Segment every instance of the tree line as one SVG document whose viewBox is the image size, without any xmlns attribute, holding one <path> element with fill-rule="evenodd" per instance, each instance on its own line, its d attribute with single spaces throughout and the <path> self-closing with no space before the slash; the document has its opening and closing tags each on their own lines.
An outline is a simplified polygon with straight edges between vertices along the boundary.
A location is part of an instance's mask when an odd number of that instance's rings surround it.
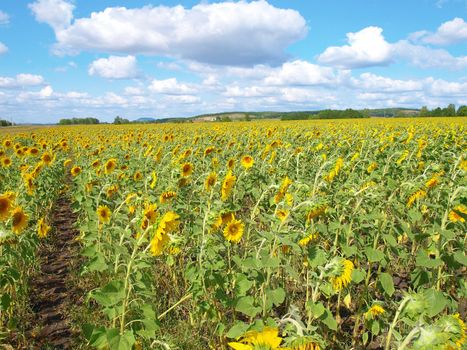
<svg viewBox="0 0 467 350">
<path fill-rule="evenodd" d="M 456 116 L 467 116 L 467 106 L 463 105 L 458 107 L 457 112 L 454 104 L 450 104 L 445 108 L 438 107 L 431 110 L 430 110 L 425 106 L 424 106 L 420 109 L 419 116 L 422 117 L 438 117 L 447 116 L 451 117 Z"/>
<path fill-rule="evenodd" d="M 70 125 L 89 124 L 98 124 L 100 123 L 98 119 L 96 118 L 72 118 L 70 119 L 59 119 L 61 120 L 57 123 L 60 125 Z"/>
<path fill-rule="evenodd" d="M 10 122 L 6 120 L 0 120 L 0 127 L 12 126 L 13 124 Z"/>
</svg>

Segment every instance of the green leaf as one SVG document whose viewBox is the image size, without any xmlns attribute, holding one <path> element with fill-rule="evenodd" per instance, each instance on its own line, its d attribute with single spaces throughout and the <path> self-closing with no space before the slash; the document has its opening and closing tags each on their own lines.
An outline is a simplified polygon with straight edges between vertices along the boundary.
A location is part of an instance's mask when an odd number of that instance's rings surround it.
<svg viewBox="0 0 467 350">
<path fill-rule="evenodd" d="M 360 269 L 353 269 L 351 277 L 353 282 L 357 284 L 361 282 L 365 279 L 366 275 L 366 273 Z"/>
<path fill-rule="evenodd" d="M 448 301 L 445 297 L 441 291 L 439 291 L 432 289 L 426 289 L 428 290 L 424 291 L 424 296 L 427 301 L 427 312 L 430 317 L 433 317 L 437 315 L 444 310 L 448 302 Z"/>
<path fill-rule="evenodd" d="M 82 328 L 86 339 L 88 340 L 90 346 L 101 349 L 102 348 L 106 347 L 108 345 L 105 327 L 96 327 L 90 324 L 84 324 Z"/>
<path fill-rule="evenodd" d="M 459 263 L 465 266 L 467 266 L 467 256 L 461 251 L 456 251 L 458 252 L 454 253 L 454 259 Z"/>
<path fill-rule="evenodd" d="M 95 271 L 101 272 L 106 270 L 108 266 L 107 265 L 105 259 L 103 255 L 99 253 L 99 255 L 95 256 L 86 266 L 86 270 L 90 272 Z"/>
<path fill-rule="evenodd" d="M 323 314 L 319 319 L 331 330 L 337 331 L 337 322 L 333 316 L 333 315 L 330 310 L 326 308 L 324 313 Z"/>
<path fill-rule="evenodd" d="M 7 310 L 9 307 L 11 302 L 11 298 L 9 294 L 5 293 L 7 294 L 3 294 L 0 300 L 0 306 L 1 306 L 0 310 Z"/>
<path fill-rule="evenodd" d="M 279 306 L 280 305 L 284 302 L 286 294 L 284 290 L 284 289 L 279 287 L 279 288 L 272 290 L 267 291 L 267 296 L 275 306 Z"/>
<path fill-rule="evenodd" d="M 236 277 L 236 283 L 235 281 L 237 294 L 238 297 L 245 296 L 248 291 L 254 285 L 253 281 L 248 280 L 247 276 L 243 274 L 237 274 Z"/>
<path fill-rule="evenodd" d="M 111 282 L 101 289 L 93 293 L 92 297 L 100 304 L 103 306 L 108 307 L 112 306 L 118 303 L 123 300 L 125 296 L 124 285 L 123 281 L 118 280 Z"/>
<path fill-rule="evenodd" d="M 107 331 L 107 339 L 109 346 L 110 350 L 131 350 L 135 342 L 135 338 L 132 331 L 125 331 L 121 336 L 118 329 L 111 329 Z"/>
<path fill-rule="evenodd" d="M 384 257 L 384 253 L 379 250 L 375 249 L 371 247 L 367 247 L 366 249 L 365 247 L 365 253 L 367 257 L 369 262 L 379 262 L 383 260 L 385 256 Z"/>
<path fill-rule="evenodd" d="M 313 303 L 312 301 L 308 301 L 306 306 L 310 311 L 315 318 L 320 318 L 318 317 L 322 316 L 325 311 L 325 307 L 324 306 L 321 302 Z"/>
<path fill-rule="evenodd" d="M 248 330 L 249 326 L 249 325 L 243 322 L 239 321 L 236 321 L 238 322 L 234 324 L 227 333 L 226 336 L 229 338 L 238 338 L 241 336 Z"/>
<path fill-rule="evenodd" d="M 440 259 L 433 259 L 428 256 L 424 251 L 420 250 L 417 255 L 416 260 L 416 265 L 420 267 L 431 268 L 435 268 L 441 266 L 444 262 Z"/>
<path fill-rule="evenodd" d="M 261 308 L 257 307 L 254 306 L 254 298 L 251 296 L 244 296 L 246 297 L 241 297 L 237 302 L 235 309 L 235 310 L 240 312 L 252 318 L 256 316 L 261 310 Z"/>
<path fill-rule="evenodd" d="M 392 276 L 390 274 L 386 273 L 381 273 L 379 277 L 379 281 L 383 289 L 388 296 L 392 296 L 395 291 L 393 280 Z"/>
</svg>

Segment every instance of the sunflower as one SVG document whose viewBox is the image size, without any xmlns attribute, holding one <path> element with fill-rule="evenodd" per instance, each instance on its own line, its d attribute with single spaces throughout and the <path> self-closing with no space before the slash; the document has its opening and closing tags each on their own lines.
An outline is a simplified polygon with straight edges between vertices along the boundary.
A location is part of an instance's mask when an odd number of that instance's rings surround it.
<svg viewBox="0 0 467 350">
<path fill-rule="evenodd" d="M 0 221 L 4 221 L 8 219 L 12 206 L 12 201 L 7 194 L 2 194 L 0 197 Z"/>
<path fill-rule="evenodd" d="M 147 205 L 144 211 L 144 216 L 148 221 L 151 225 L 152 224 L 156 221 L 157 217 L 157 211 L 156 213 L 157 205 L 155 204 L 149 204 L 151 205 Z"/>
<path fill-rule="evenodd" d="M 8 157 L 4 157 L 1 159 L 1 163 L 2 167 L 7 168 L 11 166 L 12 162 L 10 158 Z"/>
<path fill-rule="evenodd" d="M 104 170 L 105 174 L 111 174 L 115 169 L 117 165 L 117 161 L 115 158 L 111 158 L 106 162 L 104 166 Z"/>
<path fill-rule="evenodd" d="M 230 170 L 232 170 L 235 165 L 235 160 L 232 158 L 228 160 L 227 164 L 227 168 Z"/>
<path fill-rule="evenodd" d="M 159 199 L 162 204 L 169 202 L 171 200 L 176 197 L 176 193 L 172 191 L 166 191 L 161 194 Z"/>
<path fill-rule="evenodd" d="M 51 164 L 53 160 L 53 156 L 48 152 L 45 152 L 41 157 L 42 162 L 46 165 L 50 165 Z"/>
<path fill-rule="evenodd" d="M 14 233 L 18 234 L 22 232 L 26 227 L 28 223 L 28 216 L 26 215 L 21 207 L 16 207 L 13 211 L 11 215 L 12 219 L 12 229 Z"/>
<path fill-rule="evenodd" d="M 38 237 L 41 238 L 45 238 L 50 230 L 51 228 L 46 222 L 44 218 L 40 218 L 37 224 L 37 229 Z"/>
<path fill-rule="evenodd" d="M 26 188 L 29 195 L 33 195 L 35 189 L 34 178 L 32 174 L 24 174 L 23 176 L 23 180 Z"/>
<path fill-rule="evenodd" d="M 71 165 L 72 161 L 71 159 L 66 159 L 63 164 L 65 168 L 66 167 L 67 167 Z"/>
<path fill-rule="evenodd" d="M 248 170 L 249 169 L 254 165 L 254 159 L 249 155 L 245 155 L 247 156 L 243 156 L 241 160 L 241 164 L 244 168 Z"/>
<path fill-rule="evenodd" d="M 3 146 L 6 148 L 8 148 L 12 147 L 13 144 L 11 140 L 7 139 L 6 138 L 3 142 Z"/>
<path fill-rule="evenodd" d="M 241 239 L 243 234 L 244 228 L 244 224 L 239 220 L 233 219 L 228 223 L 224 229 L 223 233 L 225 238 L 229 241 L 234 243 L 238 243 Z"/>
<path fill-rule="evenodd" d="M 139 171 L 137 171 L 134 175 L 133 177 L 134 181 L 141 181 L 143 177 L 142 173 Z"/>
<path fill-rule="evenodd" d="M 289 187 L 292 183 L 292 179 L 291 181 L 288 176 L 287 176 L 283 179 L 278 192 L 275 196 L 274 199 L 275 204 L 278 204 L 284 197 Z"/>
<path fill-rule="evenodd" d="M 106 224 L 110 222 L 111 215 L 111 211 L 110 210 L 107 206 L 99 206 L 98 210 L 97 208 L 97 213 L 98 219 L 100 223 Z"/>
<path fill-rule="evenodd" d="M 194 168 L 192 163 L 186 162 L 188 163 L 184 163 L 181 167 L 182 175 L 183 177 L 187 177 L 191 175 L 193 171 L 193 167 Z"/>
<path fill-rule="evenodd" d="M 373 162 L 368 166 L 367 171 L 368 173 L 372 173 L 378 166 L 379 165 L 375 162 Z"/>
<path fill-rule="evenodd" d="M 205 188 L 207 192 L 211 191 L 211 190 L 216 183 L 217 181 L 217 175 L 215 172 L 211 172 L 207 177 L 205 181 Z"/>
<path fill-rule="evenodd" d="M 312 233 L 305 237 L 301 239 L 298 243 L 300 246 L 304 247 L 308 245 L 310 243 L 317 240 L 319 236 L 318 232 L 314 233 Z"/>
<path fill-rule="evenodd" d="M 369 308 L 367 312 L 365 312 L 365 318 L 367 319 L 374 318 L 385 313 L 385 311 L 383 307 L 377 304 L 374 304 Z"/>
<path fill-rule="evenodd" d="M 465 216 L 467 216 L 467 207 L 463 205 L 458 205 L 451 210 L 448 215 L 450 221 L 455 222 L 465 222 Z"/>
<path fill-rule="evenodd" d="M 247 332 L 243 338 L 238 342 L 233 342 L 227 343 L 231 348 L 235 350 L 245 350 L 264 349 L 271 350 L 280 349 L 280 345 L 283 339 L 279 335 L 279 329 L 267 327 L 260 332 L 256 331 L 251 331 Z"/>
<path fill-rule="evenodd" d="M 91 164 L 92 167 L 95 168 L 99 167 L 100 163 L 100 160 L 99 159 L 95 159 Z"/>
<path fill-rule="evenodd" d="M 226 201 L 228 198 L 234 185 L 236 180 L 236 176 L 232 175 L 232 172 L 229 170 L 226 175 L 223 182 L 221 192 L 221 197 L 222 201 Z"/>
<path fill-rule="evenodd" d="M 153 188 L 156 186 L 157 180 L 157 175 L 155 171 L 153 171 L 151 175 L 152 179 L 150 185 L 149 185 L 151 189 L 155 189 Z"/>
<path fill-rule="evenodd" d="M 115 184 L 110 186 L 109 186 L 106 191 L 106 195 L 109 199 L 111 197 L 118 192 L 119 188 L 119 186 Z"/>
<path fill-rule="evenodd" d="M 351 279 L 351 275 L 354 269 L 353 263 L 349 260 L 344 259 L 340 259 L 336 267 L 337 268 L 334 277 L 331 278 L 331 283 L 335 291 L 339 291 L 346 287 L 350 283 Z"/>
<path fill-rule="evenodd" d="M 70 171 L 71 175 L 74 177 L 75 177 L 80 174 L 82 170 L 81 167 L 77 166 L 74 166 Z"/>
<path fill-rule="evenodd" d="M 287 219 L 289 215 L 289 211 L 284 209 L 280 209 L 276 211 L 276 217 L 283 223 Z"/>
<path fill-rule="evenodd" d="M 322 204 L 316 206 L 311 209 L 307 216 L 307 221 L 309 222 L 314 219 L 326 212 L 327 206 L 328 205 Z"/>
<path fill-rule="evenodd" d="M 179 215 L 173 212 L 166 212 L 162 218 L 152 239 L 151 238 L 150 247 L 151 253 L 155 256 L 161 255 L 165 247 L 170 241 L 169 233 L 175 231 L 179 224 Z"/>
<path fill-rule="evenodd" d="M 419 189 L 409 196 L 406 206 L 408 208 L 412 207 L 413 204 L 420 199 L 426 196 L 426 194 L 427 194 L 425 190 Z"/>
</svg>

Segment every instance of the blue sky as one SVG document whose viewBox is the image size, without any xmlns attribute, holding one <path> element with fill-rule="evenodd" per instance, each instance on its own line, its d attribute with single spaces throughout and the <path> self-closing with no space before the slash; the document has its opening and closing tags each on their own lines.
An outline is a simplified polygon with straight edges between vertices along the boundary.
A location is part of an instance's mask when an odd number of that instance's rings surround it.
<svg viewBox="0 0 467 350">
<path fill-rule="evenodd" d="M 430 0 L 390 1 L 384 0 L 272 1 L 175 1 L 1 0 L 0 5 L 0 119 L 12 119 L 16 122 L 53 122 L 65 117 L 96 117 L 103 121 L 112 121 L 117 114 L 128 118 L 186 116 L 203 113 L 246 110 L 309 110 L 325 108 L 435 107 L 450 104 L 467 104 L 467 0 Z"/>
</svg>

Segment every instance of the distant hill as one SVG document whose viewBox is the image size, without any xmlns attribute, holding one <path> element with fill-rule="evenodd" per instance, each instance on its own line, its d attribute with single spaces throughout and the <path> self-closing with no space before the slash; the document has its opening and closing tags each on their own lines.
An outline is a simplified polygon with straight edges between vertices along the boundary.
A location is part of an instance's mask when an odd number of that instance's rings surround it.
<svg viewBox="0 0 467 350">
<path fill-rule="evenodd" d="M 157 122 L 157 119 L 148 117 L 141 117 L 143 118 L 139 118 L 133 121 L 133 122 L 138 123 L 150 123 Z"/>
</svg>

